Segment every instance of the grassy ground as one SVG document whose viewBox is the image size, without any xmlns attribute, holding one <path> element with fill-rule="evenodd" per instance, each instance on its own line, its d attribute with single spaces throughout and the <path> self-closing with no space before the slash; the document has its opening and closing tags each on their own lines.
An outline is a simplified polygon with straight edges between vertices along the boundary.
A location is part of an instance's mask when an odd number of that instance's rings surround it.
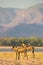
<svg viewBox="0 0 43 65">
<path fill-rule="evenodd" d="M 24 54 L 22 53 L 21 52 L 20 59 L 21 60 L 16 60 L 16 56 L 15 52 L 0 52 L 0 65 L 43 65 L 43 52 L 35 52 L 35 58 L 31 58 L 33 57 L 31 52 L 27 52 L 28 56 L 28 60 L 27 60 L 25 59 L 27 58 L 23 59 L 24 58 Z M 10 47 L 5 47 L 8 48 L 12 48 Z M 1 46 L 0 48 L 2 48 Z M 4 48 L 4 47 L 3 46 L 3 48 Z"/>
<path fill-rule="evenodd" d="M 15 52 L 0 52 L 0 58 L 16 58 L 16 56 Z M 35 52 L 35 58 L 43 58 L 43 52 Z M 32 53 L 30 52 L 26 53 L 28 54 L 28 58 L 32 58 Z M 24 56 L 24 55 L 22 52 L 20 56 L 21 58 L 22 60 Z"/>
<path fill-rule="evenodd" d="M 21 53 L 20 60 L 16 60 L 16 57 L 15 52 L 0 52 L 0 65 L 43 65 L 43 52 L 35 52 L 35 58 L 32 58 L 32 53 L 31 52 L 27 53 L 28 55 L 28 60 L 27 60 L 25 59 L 27 58 L 23 59 L 24 55 L 22 54 Z"/>
</svg>

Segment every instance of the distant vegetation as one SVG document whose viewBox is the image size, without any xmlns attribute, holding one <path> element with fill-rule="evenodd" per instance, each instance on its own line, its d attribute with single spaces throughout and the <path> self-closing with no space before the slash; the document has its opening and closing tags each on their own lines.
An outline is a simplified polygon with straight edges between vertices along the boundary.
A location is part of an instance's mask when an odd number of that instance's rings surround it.
<svg viewBox="0 0 43 65">
<path fill-rule="evenodd" d="M 0 46 L 18 46 L 22 44 L 23 43 L 30 45 L 37 46 L 43 46 L 43 38 L 38 38 L 34 37 L 28 38 L 19 38 L 11 37 L 13 38 L 9 37 L 2 37 L 4 38 L 0 38 Z M 22 42 L 22 43 L 21 44 L 21 42 Z"/>
</svg>

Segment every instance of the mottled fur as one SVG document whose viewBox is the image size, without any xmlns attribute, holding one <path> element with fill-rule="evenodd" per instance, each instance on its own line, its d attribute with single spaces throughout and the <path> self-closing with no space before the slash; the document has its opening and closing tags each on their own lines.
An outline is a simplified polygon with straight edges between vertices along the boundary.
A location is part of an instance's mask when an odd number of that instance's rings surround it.
<svg viewBox="0 0 43 65">
<path fill-rule="evenodd" d="M 27 57 L 28 60 L 27 50 L 28 51 L 32 51 L 33 56 L 34 58 L 34 47 L 32 46 L 27 45 L 23 44 L 22 46 L 14 47 L 13 45 L 12 49 L 16 52 L 16 59 L 18 59 L 19 61 L 20 57 L 20 53 L 24 53 L 24 57 Z"/>
</svg>

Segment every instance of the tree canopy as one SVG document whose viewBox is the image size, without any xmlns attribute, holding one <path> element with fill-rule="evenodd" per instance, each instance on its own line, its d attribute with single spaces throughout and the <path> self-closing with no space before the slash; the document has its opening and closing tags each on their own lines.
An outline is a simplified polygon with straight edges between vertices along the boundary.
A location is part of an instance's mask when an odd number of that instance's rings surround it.
<svg viewBox="0 0 43 65">
<path fill-rule="evenodd" d="M 18 46 L 22 44 L 23 43 L 34 46 L 43 46 L 43 38 L 32 37 L 30 38 L 21 38 L 9 37 L 2 37 L 4 38 L 0 38 L 0 46 Z M 21 42 L 22 42 L 22 43 L 21 44 Z"/>
</svg>

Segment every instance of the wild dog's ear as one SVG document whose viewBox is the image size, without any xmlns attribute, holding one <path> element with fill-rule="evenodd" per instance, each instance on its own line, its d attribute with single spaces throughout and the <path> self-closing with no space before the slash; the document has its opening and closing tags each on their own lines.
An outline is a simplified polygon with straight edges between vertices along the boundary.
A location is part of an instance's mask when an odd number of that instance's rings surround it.
<svg viewBox="0 0 43 65">
<path fill-rule="evenodd" d="M 14 46 L 11 47 L 14 48 Z"/>
</svg>

